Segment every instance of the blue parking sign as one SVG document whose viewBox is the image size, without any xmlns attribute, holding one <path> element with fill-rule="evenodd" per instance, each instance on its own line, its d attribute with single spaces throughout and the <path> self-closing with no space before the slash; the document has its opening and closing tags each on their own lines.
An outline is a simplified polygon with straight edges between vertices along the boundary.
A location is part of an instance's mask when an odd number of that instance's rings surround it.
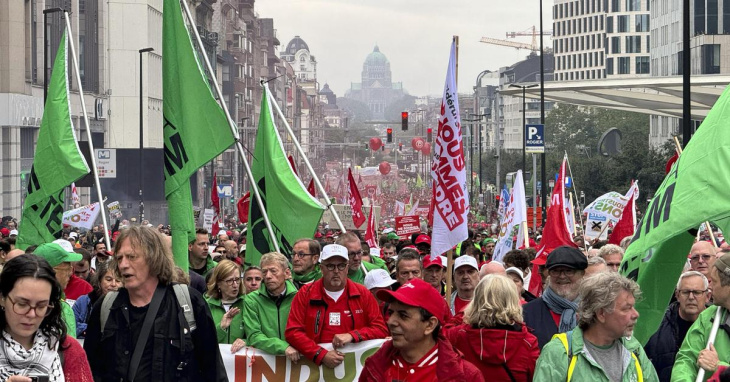
<svg viewBox="0 0 730 382">
<path fill-rule="evenodd" d="M 525 127 L 525 149 L 526 153 L 544 153 L 545 140 L 544 137 L 544 124 L 526 124 Z"/>
</svg>

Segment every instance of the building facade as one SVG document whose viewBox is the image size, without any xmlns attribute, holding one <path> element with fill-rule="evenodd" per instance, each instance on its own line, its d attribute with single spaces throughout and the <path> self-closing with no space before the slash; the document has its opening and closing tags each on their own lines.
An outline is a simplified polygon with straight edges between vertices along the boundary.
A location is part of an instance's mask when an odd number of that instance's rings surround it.
<svg viewBox="0 0 730 382">
<path fill-rule="evenodd" d="M 373 50 L 366 58 L 363 64 L 363 68 L 360 83 L 351 83 L 351 88 L 345 93 L 345 97 L 360 101 L 366 104 L 372 113 L 372 118 L 376 120 L 384 120 L 386 109 L 390 104 L 402 98 L 406 93 L 401 82 L 393 82 L 389 61 L 376 44 Z"/>
</svg>

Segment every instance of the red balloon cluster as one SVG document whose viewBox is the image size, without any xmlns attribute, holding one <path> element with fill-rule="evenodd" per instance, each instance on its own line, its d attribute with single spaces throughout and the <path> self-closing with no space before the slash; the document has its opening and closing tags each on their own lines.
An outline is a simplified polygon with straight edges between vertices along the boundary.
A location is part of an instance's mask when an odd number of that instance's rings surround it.
<svg viewBox="0 0 730 382">
<path fill-rule="evenodd" d="M 431 147 L 430 143 L 426 142 L 425 142 L 421 150 L 421 152 L 425 155 L 431 154 L 430 153 L 431 151 Z"/>
<path fill-rule="evenodd" d="M 386 175 L 390 172 L 391 168 L 391 165 L 386 161 L 384 161 L 379 164 L 379 171 L 382 175 Z"/>
<path fill-rule="evenodd" d="M 371 150 L 376 151 L 380 149 L 383 145 L 383 143 L 381 139 L 377 137 L 374 137 L 369 140 L 369 148 L 370 146 Z"/>
</svg>

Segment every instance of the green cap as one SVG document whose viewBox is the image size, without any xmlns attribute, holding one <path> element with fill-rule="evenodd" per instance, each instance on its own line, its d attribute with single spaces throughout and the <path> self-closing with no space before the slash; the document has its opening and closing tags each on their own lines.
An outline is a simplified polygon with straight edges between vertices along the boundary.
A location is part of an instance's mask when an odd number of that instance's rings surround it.
<svg viewBox="0 0 730 382">
<path fill-rule="evenodd" d="M 390 240 L 400 240 L 400 238 L 395 232 L 391 232 L 387 234 L 387 239 Z"/>
<path fill-rule="evenodd" d="M 481 244 L 484 245 L 486 245 L 488 243 L 496 243 L 496 239 L 490 238 L 486 238 L 484 239 L 483 239 Z"/>
<path fill-rule="evenodd" d="M 43 258 L 48 261 L 51 267 L 55 267 L 65 262 L 76 262 L 82 260 L 82 255 L 74 252 L 72 247 L 69 241 L 60 239 L 50 243 L 44 243 L 37 247 L 33 253 Z"/>
</svg>

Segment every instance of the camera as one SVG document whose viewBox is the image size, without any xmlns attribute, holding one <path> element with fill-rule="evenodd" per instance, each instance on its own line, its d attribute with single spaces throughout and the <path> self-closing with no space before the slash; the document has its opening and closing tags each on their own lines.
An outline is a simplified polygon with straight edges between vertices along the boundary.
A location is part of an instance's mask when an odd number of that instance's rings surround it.
<svg viewBox="0 0 730 382">
<path fill-rule="evenodd" d="M 31 380 L 33 382 L 49 382 L 49 376 L 47 375 L 30 375 L 32 376 L 28 376 Z"/>
</svg>

